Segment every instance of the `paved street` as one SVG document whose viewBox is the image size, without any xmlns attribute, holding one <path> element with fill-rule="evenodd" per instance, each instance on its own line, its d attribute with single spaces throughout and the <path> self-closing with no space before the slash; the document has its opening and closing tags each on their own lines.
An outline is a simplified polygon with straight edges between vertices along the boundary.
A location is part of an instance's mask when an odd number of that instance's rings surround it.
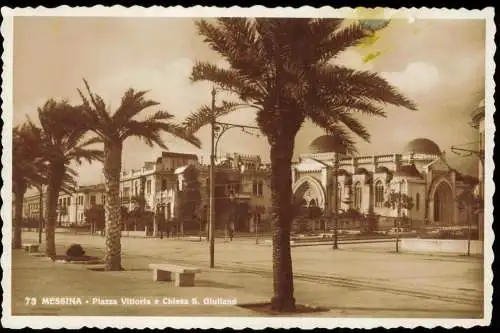
<svg viewBox="0 0 500 333">
<path fill-rule="evenodd" d="M 30 307 L 25 305 L 25 297 L 60 296 L 132 296 L 136 297 L 159 296 L 198 298 L 211 297 L 236 298 L 239 304 L 267 301 L 272 294 L 272 281 L 271 246 L 257 245 L 253 239 L 237 239 L 227 244 L 221 238 L 216 241 L 215 269 L 208 269 L 208 243 L 188 240 L 129 238 L 123 237 L 122 244 L 124 272 L 93 272 L 83 265 L 52 263 L 46 259 L 27 255 L 19 251 L 13 251 L 13 314 L 42 314 L 54 311 L 61 314 L 96 314 L 109 315 L 118 314 L 141 315 L 224 315 L 245 316 L 257 314 L 248 310 L 233 306 L 117 306 L 113 307 L 89 306 Z M 292 248 L 295 281 L 295 296 L 298 303 L 325 307 L 329 311 L 312 314 L 319 316 L 418 317 L 477 318 L 482 316 L 483 296 L 482 258 L 401 253 L 393 254 L 393 243 L 342 245 L 340 250 L 332 250 L 329 245 Z M 165 261 L 200 266 L 204 271 L 196 277 L 196 286 L 192 288 L 175 288 L 171 283 L 154 283 L 146 266 L 150 263 L 160 263 Z M 61 254 L 70 243 L 81 243 L 89 254 L 101 256 L 103 252 L 104 238 L 99 236 L 56 234 L 56 238 Z M 25 241 L 37 239 L 36 233 L 23 233 Z"/>
</svg>

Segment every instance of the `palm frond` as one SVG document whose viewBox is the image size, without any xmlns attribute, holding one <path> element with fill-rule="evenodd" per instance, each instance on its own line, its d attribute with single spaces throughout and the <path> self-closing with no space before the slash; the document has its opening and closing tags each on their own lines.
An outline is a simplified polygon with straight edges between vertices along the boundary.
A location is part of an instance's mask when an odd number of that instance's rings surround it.
<svg viewBox="0 0 500 333">
<path fill-rule="evenodd" d="M 249 80 L 234 69 L 223 69 L 209 63 L 201 62 L 197 62 L 193 67 L 191 76 L 191 80 L 195 82 L 198 81 L 209 81 L 215 83 L 218 87 L 222 89 L 238 95 L 242 101 L 256 100 L 257 101 L 261 100 L 265 90 L 262 85 L 260 85 Z"/>
<path fill-rule="evenodd" d="M 78 174 L 75 170 L 69 167 L 66 167 L 66 171 L 63 178 L 61 187 L 61 191 L 65 193 L 66 194 L 71 194 L 75 192 L 76 190 L 77 184 L 76 177 Z"/>
<path fill-rule="evenodd" d="M 103 124 L 101 123 L 97 114 L 93 109 L 89 101 L 80 89 L 77 90 L 82 100 L 82 105 L 80 106 L 82 109 L 85 117 L 83 121 L 86 126 L 102 138 L 104 139 L 106 137 L 106 133 L 107 129 L 103 127 Z"/>
<path fill-rule="evenodd" d="M 145 109 L 150 107 L 159 105 L 159 103 L 155 101 L 151 100 L 146 100 L 145 96 L 149 91 L 136 91 L 132 89 L 127 90 L 122 98 L 120 105 L 112 117 L 114 122 L 117 126 L 119 128 L 121 124 L 125 124 L 128 120 L 132 118 L 141 112 Z"/>
<path fill-rule="evenodd" d="M 341 126 L 338 122 L 332 121 L 331 117 L 327 116 L 323 113 L 317 112 L 318 113 L 310 114 L 309 116 L 312 122 L 319 127 L 325 130 L 326 133 L 334 138 L 336 142 L 340 143 L 340 149 L 339 153 L 344 153 L 353 155 L 358 153 L 355 141 L 346 129 Z"/>
<path fill-rule="evenodd" d="M 86 149 L 78 147 L 74 147 L 72 150 L 67 153 L 65 157 L 67 162 L 68 163 L 73 160 L 77 162 L 80 166 L 84 160 L 91 164 L 95 160 L 103 162 L 104 158 L 104 154 L 102 150 L 96 149 Z"/>
<path fill-rule="evenodd" d="M 335 108 L 335 110 L 341 110 L 348 111 L 357 112 L 368 115 L 382 117 L 386 117 L 386 113 L 383 108 L 369 101 L 361 99 L 346 95 L 340 94 L 335 91 L 328 91 L 324 92 L 322 91 L 318 93 L 323 95 L 322 97 L 317 95 L 313 97 L 315 100 L 315 104 L 322 104 L 318 101 L 321 101 L 329 107 Z"/>
<path fill-rule="evenodd" d="M 323 87 L 334 87 L 339 94 L 369 101 L 373 101 L 386 104 L 391 104 L 397 106 L 401 106 L 411 110 L 417 110 L 417 105 L 402 94 L 398 90 L 377 74 L 372 72 L 355 70 L 339 66 L 325 65 L 318 71 L 317 76 L 320 83 Z"/>
<path fill-rule="evenodd" d="M 83 79 L 86 90 L 91 102 L 91 108 L 95 115 L 97 119 L 97 123 L 101 123 L 103 128 L 111 128 L 113 123 L 109 113 L 107 112 L 106 105 L 102 97 L 97 94 L 93 93 L 89 84 L 87 80 Z"/>
<path fill-rule="evenodd" d="M 22 184 L 36 183 L 45 182 L 45 161 L 40 148 L 41 140 L 41 130 L 30 121 L 27 122 L 13 128 L 12 165 L 12 176 L 13 186 L 25 186 Z"/>
<path fill-rule="evenodd" d="M 216 106 L 213 111 L 209 106 L 205 105 L 201 106 L 197 111 L 192 113 L 187 117 L 183 123 L 183 126 L 189 131 L 193 133 L 198 131 L 202 127 L 211 123 L 212 119 L 216 120 L 219 117 L 227 115 L 234 111 L 239 107 L 244 107 L 241 104 L 224 101 L 220 106 Z"/>
<path fill-rule="evenodd" d="M 165 132 L 182 139 L 198 147 L 202 146 L 199 139 L 195 137 L 193 133 L 187 130 L 182 126 L 167 122 L 152 122 L 138 121 L 130 120 L 124 129 L 120 137 L 122 141 L 131 136 L 134 136 L 139 138 L 146 142 L 150 146 L 156 144 L 162 148 L 168 149 L 160 135 L 160 133 Z"/>
<path fill-rule="evenodd" d="M 333 58 L 350 47 L 358 45 L 362 42 L 362 39 L 368 36 L 368 32 L 361 25 L 357 24 L 353 24 L 341 29 L 336 29 L 331 36 L 327 39 L 321 42 L 317 49 L 317 53 L 316 55 L 318 61 L 326 62 Z"/>
<path fill-rule="evenodd" d="M 204 36 L 204 41 L 215 51 L 222 55 L 224 59 L 230 63 L 231 67 L 239 71 L 243 71 L 248 74 L 253 73 L 256 77 L 260 77 L 262 66 L 254 65 L 259 61 L 258 52 L 258 44 L 254 26 L 248 18 L 219 18 L 216 26 L 203 19 L 196 22 L 196 26 L 200 35 Z"/>
<path fill-rule="evenodd" d="M 252 20 L 245 18 L 224 17 L 217 20 L 225 33 L 225 41 L 230 47 L 226 60 L 230 63 L 231 67 L 240 73 L 245 75 L 249 79 L 255 82 L 259 82 L 266 69 L 266 58 L 261 56 L 261 44 L 257 34 L 256 27 Z"/>
<path fill-rule="evenodd" d="M 78 143 L 76 146 L 80 148 L 85 148 L 85 147 L 100 143 L 103 143 L 103 139 L 100 137 L 92 137 L 90 138 Z"/>
<path fill-rule="evenodd" d="M 356 119 L 351 115 L 344 112 L 338 112 L 339 116 L 339 122 L 346 126 L 350 130 L 365 141 L 370 141 L 370 135 L 368 131 L 364 125 L 358 120 Z"/>
<path fill-rule="evenodd" d="M 160 110 L 158 111 L 156 111 L 153 115 L 149 116 L 146 118 L 146 122 L 159 121 L 165 121 L 172 120 L 174 117 L 175 116 L 171 114 L 166 111 Z"/>
</svg>

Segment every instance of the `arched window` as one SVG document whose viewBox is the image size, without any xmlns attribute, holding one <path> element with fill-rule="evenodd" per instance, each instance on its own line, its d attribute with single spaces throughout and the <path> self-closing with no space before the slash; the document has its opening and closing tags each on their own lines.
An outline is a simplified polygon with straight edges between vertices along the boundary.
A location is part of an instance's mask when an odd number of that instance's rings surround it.
<svg viewBox="0 0 500 333">
<path fill-rule="evenodd" d="M 406 194 L 407 192 L 407 184 L 406 180 L 402 179 L 404 180 L 401 180 L 400 189 L 401 193 Z"/>
<path fill-rule="evenodd" d="M 375 187 L 375 206 L 378 207 L 383 207 L 384 201 L 384 187 L 383 182 L 379 180 L 379 181 L 376 182 Z"/>
<path fill-rule="evenodd" d="M 440 203 L 441 205 L 440 195 L 439 191 L 436 191 L 434 198 L 434 219 L 435 221 L 439 221 L 441 220 L 440 211 Z"/>
<path fill-rule="evenodd" d="M 416 193 L 415 204 L 415 209 L 418 211 L 420 207 L 420 194 L 418 193 Z"/>
<path fill-rule="evenodd" d="M 361 208 L 362 200 L 362 187 L 360 182 L 359 182 L 355 184 L 354 191 L 354 207 L 357 209 Z"/>
<path fill-rule="evenodd" d="M 342 185 L 339 181 L 337 184 L 337 194 L 336 192 L 337 207 L 340 207 L 342 202 L 342 189 L 343 191 Z"/>
</svg>

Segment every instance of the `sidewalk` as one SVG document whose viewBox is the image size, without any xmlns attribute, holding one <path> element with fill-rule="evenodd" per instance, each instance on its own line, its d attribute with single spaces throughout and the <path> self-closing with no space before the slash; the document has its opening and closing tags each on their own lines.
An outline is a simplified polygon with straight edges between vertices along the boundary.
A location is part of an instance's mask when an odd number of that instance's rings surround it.
<svg viewBox="0 0 500 333">
<path fill-rule="evenodd" d="M 153 282 L 152 272 L 143 267 L 128 267 L 128 270 L 121 272 L 107 272 L 91 270 L 103 265 L 93 265 L 54 263 L 47 258 L 29 255 L 17 250 L 13 252 L 12 289 L 12 315 L 94 315 L 105 316 L 112 315 L 165 316 L 254 316 L 258 314 L 238 306 L 228 305 L 203 305 L 203 299 L 208 298 L 216 301 L 220 299 L 231 301 L 235 299 L 240 304 L 269 301 L 269 297 L 250 292 L 239 284 L 241 277 L 235 274 L 213 271 L 198 274 L 195 287 L 176 288 L 173 282 Z M 43 298 L 53 298 L 60 297 L 69 298 L 74 302 L 80 300 L 83 305 L 54 305 L 42 304 Z M 121 299 L 128 297 L 142 303 L 148 299 L 152 304 L 128 305 L 121 304 Z M 168 304 L 162 303 L 191 302 L 195 297 L 200 305 Z M 26 305 L 26 297 L 36 297 L 37 305 Z M 115 300 L 119 304 L 92 304 L 98 297 L 101 303 Z M 161 304 L 153 304 L 156 299 Z M 97 251 L 89 251 L 95 255 Z"/>
<path fill-rule="evenodd" d="M 258 313 L 235 306 L 210 305 L 130 306 L 47 306 L 32 308 L 24 305 L 24 297 L 60 296 L 161 297 L 196 298 L 200 300 L 206 297 L 236 299 L 239 304 L 268 302 L 272 294 L 271 249 L 244 242 L 226 243 L 220 241 L 216 245 L 216 269 L 207 269 L 207 242 L 190 242 L 170 240 L 153 240 L 123 239 L 122 243 L 124 272 L 104 272 L 92 271 L 83 265 L 53 263 L 43 258 L 30 256 L 19 251 L 13 252 L 13 314 L 41 314 L 45 313 L 99 315 L 193 315 L 258 316 Z M 385 253 L 371 253 L 345 249 L 337 252 L 319 247 L 293 249 L 294 286 L 297 303 L 326 307 L 330 311 L 314 313 L 307 316 L 349 317 L 458 317 L 465 318 L 480 317 L 482 312 L 481 295 L 476 289 L 482 282 L 476 278 L 474 272 L 481 263 L 472 258 L 434 258 L 427 256 L 404 256 Z M 191 288 L 175 288 L 172 282 L 152 282 L 152 272 L 147 270 L 148 264 L 165 261 L 199 266 L 204 271 L 196 276 L 196 286 Z M 63 253 L 65 247 L 74 242 L 82 244 L 89 255 L 103 256 L 103 237 L 68 236 L 64 237 L 57 235 L 58 253 Z M 24 234 L 26 241 L 32 236 Z"/>
</svg>

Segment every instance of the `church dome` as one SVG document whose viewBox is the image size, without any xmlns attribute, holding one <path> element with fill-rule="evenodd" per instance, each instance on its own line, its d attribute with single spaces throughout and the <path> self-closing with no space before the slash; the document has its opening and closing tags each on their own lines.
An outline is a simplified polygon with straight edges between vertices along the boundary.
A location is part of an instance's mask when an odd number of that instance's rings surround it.
<svg viewBox="0 0 500 333">
<path fill-rule="evenodd" d="M 326 153 L 335 152 L 341 154 L 347 154 L 347 150 L 345 144 L 337 136 L 331 135 L 323 135 L 316 138 L 310 143 L 309 148 L 310 153 L 316 154 L 319 153 Z"/>
<path fill-rule="evenodd" d="M 442 153 L 439 147 L 436 143 L 431 140 L 424 138 L 418 138 L 411 141 L 405 146 L 404 151 L 405 154 L 411 154 L 409 153 L 419 154 L 436 155 L 440 156 Z"/>
<path fill-rule="evenodd" d="M 423 177 L 416 167 L 415 164 L 411 164 L 409 165 L 405 165 L 401 166 L 399 170 L 396 172 L 396 176 L 408 177 L 421 178 Z"/>
</svg>

